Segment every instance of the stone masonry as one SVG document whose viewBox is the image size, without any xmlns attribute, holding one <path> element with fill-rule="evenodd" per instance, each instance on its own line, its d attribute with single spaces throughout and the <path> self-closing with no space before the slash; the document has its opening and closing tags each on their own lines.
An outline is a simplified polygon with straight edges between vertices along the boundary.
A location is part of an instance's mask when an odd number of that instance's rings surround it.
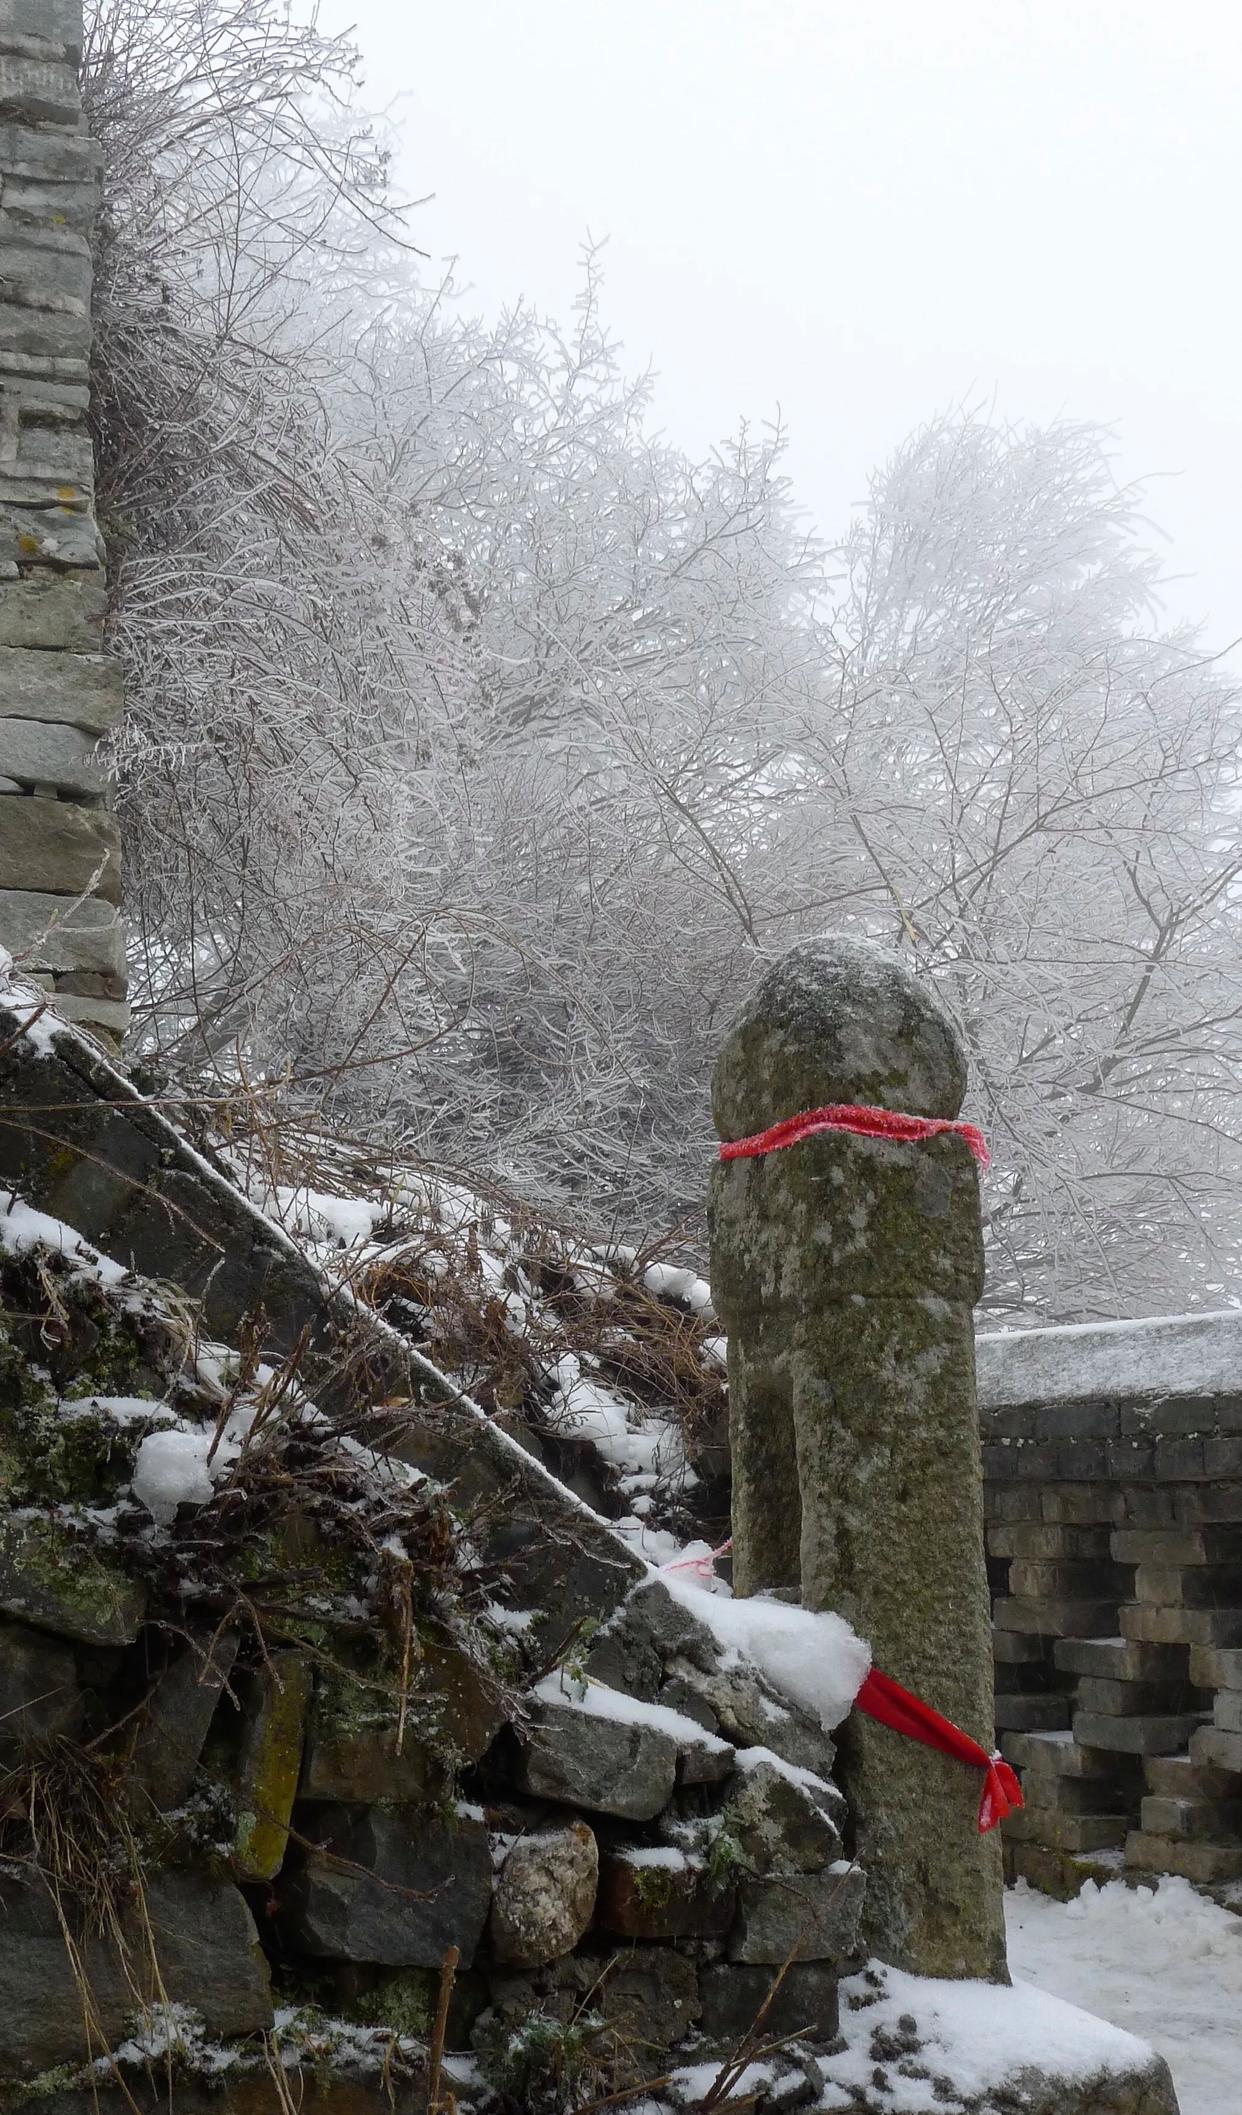
<svg viewBox="0 0 1242 2115">
<path fill-rule="evenodd" d="M 19 959 L 25 976 L 54 994 L 60 1013 L 119 1040 L 127 1024 L 118 837 L 95 747 L 120 714 L 120 669 L 101 651 L 105 596 L 102 543 L 93 516 L 93 453 L 88 421 L 91 332 L 91 233 L 100 197 L 100 152 L 85 131 L 77 80 L 83 25 L 80 0 L 0 0 L 0 943 Z"/>
<path fill-rule="evenodd" d="M 1242 1314 L 1225 1314 L 981 1336 L 978 1351 L 996 1666 L 996 1715 L 1004 1753 L 1023 1773 L 1027 1806 L 1005 1824 L 1009 1870 L 1054 1893 L 1073 1894 L 1088 1877 L 1174 1873 L 1242 1902 Z"/>
<path fill-rule="evenodd" d="M 910 1147 L 835 1131 L 761 1158 L 733 1160 L 716 1168 L 710 1205 L 713 1297 L 728 1338 L 735 1586 L 741 1591 L 786 1590 L 813 1609 L 837 1609 L 872 1643 L 877 1664 L 991 1749 L 992 1678 L 974 1381 L 972 1308 L 983 1286 L 977 1169 L 964 1139 L 947 1134 Z M 956 1118 L 967 1082 L 964 1050 L 933 994 L 893 957 L 836 936 L 796 947 L 766 974 L 733 1026 L 716 1066 L 713 1097 L 717 1130 L 728 1141 L 823 1104 L 867 1104 L 935 1118 Z M 864 1718 L 855 1720 L 842 1747 L 842 1769 L 869 1878 L 865 1931 L 878 1956 L 922 1975 L 1005 1978 L 1001 1861 L 997 1839 L 976 1833 L 979 1786 L 961 1766 Z"/>
</svg>

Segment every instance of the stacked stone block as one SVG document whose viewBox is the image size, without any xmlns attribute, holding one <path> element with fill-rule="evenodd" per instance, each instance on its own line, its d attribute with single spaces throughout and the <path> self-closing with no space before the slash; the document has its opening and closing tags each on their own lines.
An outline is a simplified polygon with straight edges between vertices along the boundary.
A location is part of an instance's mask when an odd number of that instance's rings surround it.
<svg viewBox="0 0 1242 2115">
<path fill-rule="evenodd" d="M 100 152 L 84 129 L 77 77 L 82 32 L 80 0 L 0 0 L 0 940 L 31 980 L 54 994 L 59 1012 L 118 1039 L 127 1025 L 118 833 L 95 748 L 120 711 L 120 668 L 102 653 L 105 594 L 103 551 L 93 512 L 93 450 L 88 422 L 91 333 L 91 233 L 100 198 Z"/>
<path fill-rule="evenodd" d="M 1230 1314 L 1096 1329 L 1040 1331 L 979 1340 L 981 1405 L 998 1686 L 997 1716 L 1005 1754 L 1025 1773 L 1026 1809 L 1006 1823 L 1009 1871 L 1062 1893 L 1111 1871 L 1182 1874 L 1199 1884 L 1228 1889 L 1242 1877 L 1242 1319 Z"/>
</svg>

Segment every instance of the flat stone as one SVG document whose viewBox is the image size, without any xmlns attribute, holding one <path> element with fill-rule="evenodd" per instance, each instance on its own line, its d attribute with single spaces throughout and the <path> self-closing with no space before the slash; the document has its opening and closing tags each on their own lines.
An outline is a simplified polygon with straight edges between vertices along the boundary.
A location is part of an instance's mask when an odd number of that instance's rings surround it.
<svg viewBox="0 0 1242 2115">
<path fill-rule="evenodd" d="M 0 716 L 68 724 L 99 737 L 118 721 L 122 708 L 122 673 L 119 661 L 96 652 L 80 651 L 52 658 L 46 651 L 18 646 L 0 647 Z"/>
<path fill-rule="evenodd" d="M 1038 1843 L 1058 1850 L 1079 1853 L 1123 1847 L 1130 1824 L 1125 1814 L 1067 1813 L 1055 1807 L 1043 1807 L 1029 1803 L 1025 1807 L 1010 1814 L 1003 1825 L 1007 1841 Z"/>
<path fill-rule="evenodd" d="M 866 1879 L 860 1867 L 839 1863 L 816 1875 L 799 1875 L 780 1878 L 744 1877 L 739 1884 L 737 1919 L 728 1943 L 730 1961 L 779 1966 L 789 1959 L 842 1961 L 851 1957 L 857 1948 Z"/>
<path fill-rule="evenodd" d="M 745 1751 L 729 1782 L 725 1798 L 725 1826 L 754 1872 L 764 1875 L 818 1871 L 839 1857 L 845 1803 L 835 1788 L 825 1785 L 821 1794 L 797 1781 L 773 1762 L 758 1761 L 746 1766 Z"/>
<path fill-rule="evenodd" d="M 1069 1726 L 1071 1703 L 1068 1696 L 1045 1693 L 1010 1693 L 998 1691 L 995 1701 L 994 1722 L 998 1731 L 1042 1731 L 1064 1729 Z"/>
<path fill-rule="evenodd" d="M 17 1623 L 0 1623 L 0 1756 L 7 1767 L 28 1747 L 56 1734 L 71 1734 L 79 1728 L 85 1707 L 73 1653 L 46 1634 Z"/>
<path fill-rule="evenodd" d="M 0 937 L 11 953 L 22 961 L 23 969 L 50 972 L 80 972 L 123 975 L 126 963 L 124 929 L 117 908 L 96 897 L 81 898 L 25 890 L 0 891 Z"/>
<path fill-rule="evenodd" d="M 94 893 L 111 903 L 119 902 L 121 883 L 119 830 L 115 818 L 100 807 L 85 808 L 71 802 L 37 798 L 27 795 L 6 795 L 0 808 L 0 889 L 41 892 Z"/>
<path fill-rule="evenodd" d="M 1130 1604 L 1121 1608 L 1119 1619 L 1121 1630 L 1128 1639 L 1166 1644 L 1203 1645 L 1230 1647 L 1242 1645 L 1242 1611 Z"/>
<path fill-rule="evenodd" d="M 19 56 L 0 51 L 0 118 L 5 120 L 42 121 L 69 127 L 80 121 L 81 108 L 76 69 L 65 60 Z"/>
<path fill-rule="evenodd" d="M 1064 1777 L 1092 1779 L 1110 1776 L 1114 1767 L 1110 1758 L 1084 1749 L 1075 1739 L 1064 1735 L 1032 1733 L 1011 1733 L 1005 1735 L 1000 1745 L 1005 1759 L 1021 1771 L 1032 1770 Z"/>
<path fill-rule="evenodd" d="M 267 1663 L 239 1682 L 242 1719 L 236 1786 L 237 1823 L 233 1849 L 234 1869 L 240 1879 L 269 1881 L 281 1868 L 288 1842 L 289 1826 L 300 1777 L 306 1717 L 312 1689 L 311 1666 L 303 1653 L 292 1650 L 269 1652 Z"/>
<path fill-rule="evenodd" d="M 1234 1800 L 1242 1797 L 1236 1774 L 1195 1759 L 1188 1753 L 1181 1755 L 1145 1758 L 1143 1764 L 1143 1776 L 1146 1787 L 1153 1795 L 1176 1800 L 1199 1801 Z"/>
<path fill-rule="evenodd" d="M 1112 1553 L 1119 1562 L 1141 1566 L 1192 1566 L 1242 1563 L 1242 1526 L 1205 1526 L 1201 1527 L 1120 1529 L 1112 1533 Z"/>
<path fill-rule="evenodd" d="M 668 1733 L 637 1720 L 607 1718 L 575 1709 L 572 1705 L 539 1700 L 531 1704 L 527 1721 L 520 1731 L 522 1754 L 519 1776 L 521 1788 L 530 1794 L 633 1820 L 652 1819 L 670 1803 L 676 1779 L 678 1744 Z"/>
<path fill-rule="evenodd" d="M 424 1808 L 372 1808 L 355 1820 L 344 1814 L 330 1819 L 319 1832 L 319 1846 L 305 1853 L 291 1873 L 286 1869 L 279 1882 L 279 1914 L 282 1931 L 298 1949 L 316 1957 L 394 1966 L 439 1967 L 447 1948 L 457 1945 L 465 1968 L 472 1964 L 488 1915 L 492 1891 L 492 1867 L 487 1835 L 482 1823 L 463 1816 L 450 1825 L 435 1818 Z"/>
<path fill-rule="evenodd" d="M 1084 1677 L 1128 1681 L 1185 1680 L 1187 1664 L 1185 1649 L 1178 1645 L 1164 1645 L 1133 1640 L 1118 1636 L 1058 1640 L 1054 1649 L 1054 1661 L 1058 1670 Z"/>
<path fill-rule="evenodd" d="M 571 1952 L 590 1925 L 595 1910 L 600 1864 L 595 1835 L 583 1822 L 523 1837 L 509 1849 L 496 1883 L 488 1932 L 495 1960 L 516 1967 L 540 1967 Z"/>
<path fill-rule="evenodd" d="M 728 2052 L 739 2045 L 764 2007 L 761 2031 L 764 2040 L 796 2038 L 813 2046 L 833 2043 L 838 2032 L 839 1982 L 837 1970 L 825 1962 L 798 1962 L 791 1964 L 774 1992 L 775 1970 L 738 1963 L 720 1963 L 704 1968 L 701 1978 L 702 2006 L 701 2030 L 706 2038 Z"/>
<path fill-rule="evenodd" d="M 1242 1690 L 1242 1649 L 1229 1649 L 1206 1647 L 1192 1647 L 1190 1654 L 1190 1679 L 1195 1685 L 1213 1689 Z"/>
<path fill-rule="evenodd" d="M 1183 1674 L 1179 1681 L 1115 1681 L 1103 1678 L 1085 1677 L 1078 1683 L 1075 1700 L 1078 1710 L 1121 1717 L 1143 1714 L 1176 1714 L 1185 1710 L 1194 1700 L 1192 1687 Z"/>
<path fill-rule="evenodd" d="M 210 1641 L 205 1651 L 185 1648 L 154 1682 L 137 1720 L 124 1779 L 126 1798 L 162 1813 L 180 1806 L 189 1794 L 216 1708 L 236 1655 L 237 1636 L 227 1632 Z"/>
<path fill-rule="evenodd" d="M 1140 1827 L 1143 1834 L 1151 1836 L 1169 1836 L 1188 1841 L 1223 1840 L 1228 1837 L 1242 1838 L 1242 1796 L 1229 1800 L 1192 1800 L 1151 1794 L 1143 1798 L 1140 1809 Z"/>
<path fill-rule="evenodd" d="M 82 0 L 4 0 L 2 21 L 4 37 L 36 38 L 48 44 L 62 56 L 76 64 L 80 57 L 82 44 Z"/>
<path fill-rule="evenodd" d="M 1233 1734 L 1214 1727 L 1201 1727 L 1190 1737 L 1189 1750 L 1193 1763 L 1208 1765 L 1233 1773 L 1242 1773 L 1242 1734 Z"/>
<path fill-rule="evenodd" d="M 452 1770 L 448 1760 L 415 1738 L 416 1720 L 410 1719 L 402 1733 L 396 1707 L 370 1689 L 351 1682 L 346 1672 L 321 1669 L 307 1727 L 299 1791 L 302 1798 L 343 1803 L 438 1801 L 451 1786 Z"/>
<path fill-rule="evenodd" d="M 1045 1648 L 1042 1640 L 1029 1634 L 994 1628 L 992 1638 L 993 1656 L 998 1668 L 1022 1665 L 1039 1665 L 1045 1661 Z"/>
<path fill-rule="evenodd" d="M 17 582 L 0 586 L 0 647 L 63 651 L 69 654 L 98 654 L 105 611 L 105 592 L 95 576 L 65 575 L 50 571 L 40 574 L 31 573 Z M 8 311 L 0 303 L 0 340 Z"/>
<path fill-rule="evenodd" d="M 1118 1719 L 1101 1713 L 1075 1712 L 1073 1724 L 1074 1739 L 1083 1747 L 1139 1755 L 1175 1753 L 1185 1748 L 1192 1735 L 1202 1724 L 1202 1714 L 1164 1715 L 1151 1714 Z"/>
<path fill-rule="evenodd" d="M 115 1044 L 128 1032 L 131 1017 L 127 1001 L 101 996 L 86 996 L 62 991 L 58 983 L 54 992 L 55 1012 L 64 1019 L 97 1032 L 105 1031 Z"/>
<path fill-rule="evenodd" d="M 104 554 L 101 536 L 86 506 L 53 505 L 7 506 L 0 510 L 0 550 L 20 567 L 36 563 L 64 569 L 96 571 L 102 565 Z M 57 479 L 62 488 L 68 480 Z"/>
<path fill-rule="evenodd" d="M 599 1929 L 625 1939 L 654 1941 L 725 1936 L 733 1922 L 736 1890 L 732 1878 L 716 1878 L 705 1863 L 680 1856 L 637 1850 L 620 1850 L 606 1854 L 601 1863 L 596 1922 Z"/>
<path fill-rule="evenodd" d="M 38 1627 L 90 1645 L 125 1645 L 136 1639 L 145 1609 L 145 1590 L 51 1519 L 28 1516 L 18 1519 L 0 1515 L 0 1610 Z"/>
<path fill-rule="evenodd" d="M 1207 1565 L 1187 1566 L 1140 1564 L 1134 1572 L 1134 1600 L 1148 1605 L 1237 1610 L 1242 1608 L 1242 1573 L 1237 1566 Z"/>
<path fill-rule="evenodd" d="M 1218 1729 L 1234 1734 L 1242 1735 L 1242 1691 L 1235 1690 L 1231 1691 L 1222 1690 L 1216 1696 L 1213 1708 L 1213 1721 Z"/>
<path fill-rule="evenodd" d="M 684 1685 L 711 1710 L 724 1737 L 738 1747 L 761 1746 L 778 1755 L 781 1760 L 825 1778 L 831 1773 L 835 1756 L 835 1744 L 819 1724 L 788 1708 L 755 1670 L 745 1665 L 725 1666 L 718 1661 L 707 1671 L 687 1658 L 677 1656 L 669 1663 L 672 1680 Z"/>
<path fill-rule="evenodd" d="M 1088 1883 L 1102 1887 L 1118 1878 L 1118 1863 L 1115 1852 L 1096 1854 L 1076 1854 L 1026 1842 L 1012 1842 L 1005 1845 L 1006 1875 L 1012 1883 L 1023 1879 L 1038 1892 L 1060 1901 L 1074 1900 Z"/>
<path fill-rule="evenodd" d="M 146 1887 L 146 1910 L 158 1968 L 158 1994 L 195 2009 L 210 2035 L 242 2035 L 270 2028 L 272 2017 L 268 1972 L 251 1915 L 240 1892 L 228 1883 L 186 1873 L 151 1874 Z M 0 2064 L 10 2082 L 61 2063 L 82 2061 L 99 2053 L 99 2038 L 86 2042 L 81 1991 L 72 1972 L 56 1907 L 42 1886 L 0 1879 Z M 128 1964 L 123 1968 L 114 1948 L 91 1934 L 79 1940 L 93 2010 L 107 2047 L 116 2044 L 138 2007 L 137 1999 L 151 2005 L 157 1998 L 156 1973 L 140 1915 L 136 1910 L 127 1917 Z"/>
<path fill-rule="evenodd" d="M 1072 1599 L 1064 1598 L 1026 1599 L 1008 1597 L 998 1599 L 994 1608 L 994 1620 L 1000 1627 L 1043 1637 L 1057 1639 L 1072 1637 L 1089 1638 L 1108 1632 L 1116 1625 L 1118 1599 Z"/>
<path fill-rule="evenodd" d="M 1242 1878 L 1242 1843 L 1218 1844 L 1206 1842 L 1180 1842 L 1166 1836 L 1149 1835 L 1135 1830 L 1127 1838 L 1125 1856 L 1127 1870 L 1177 1874 L 1200 1886 L 1212 1885 Z"/>
<path fill-rule="evenodd" d="M 0 773 L 29 787 L 41 783 L 55 785 L 59 792 L 101 799 L 108 784 L 96 758 L 96 740 L 76 728 L 57 723 L 0 717 Z"/>
</svg>

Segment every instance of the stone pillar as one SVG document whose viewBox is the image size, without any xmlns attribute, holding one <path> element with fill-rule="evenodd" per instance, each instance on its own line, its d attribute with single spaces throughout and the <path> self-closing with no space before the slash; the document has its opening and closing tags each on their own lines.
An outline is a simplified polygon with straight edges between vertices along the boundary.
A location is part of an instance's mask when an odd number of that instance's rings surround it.
<svg viewBox="0 0 1242 2115">
<path fill-rule="evenodd" d="M 976 1162 L 959 1136 L 905 1146 L 834 1132 L 770 1155 L 717 1165 L 710 1199 L 713 1298 L 728 1334 L 736 1590 L 791 1589 L 811 1609 L 837 1609 L 871 1642 L 876 1664 L 992 1749 L 992 1665 L 971 1311 L 982 1289 L 983 1260 Z M 796 947 L 768 972 L 734 1024 L 714 1072 L 714 1115 L 721 1138 L 733 1140 L 825 1103 L 869 1104 L 925 1116 L 956 1117 L 964 1095 L 967 1063 L 957 1033 L 931 992 L 894 957 L 834 936 Z M 840 1764 L 867 1876 L 866 1937 L 879 1957 L 923 1975 L 1006 1979 L 999 1837 L 977 1835 L 977 1773 L 856 1714 L 845 1729 Z"/>
<path fill-rule="evenodd" d="M 119 1039 L 127 1023 L 118 834 L 94 748 L 120 711 L 120 669 L 101 652 L 105 600 L 102 544 L 93 517 L 93 450 L 88 424 L 92 229 L 100 198 L 100 153 L 84 129 L 78 83 L 82 30 L 81 0 L 0 0 L 0 939 L 27 975 L 53 993 L 60 1012 Z"/>
</svg>

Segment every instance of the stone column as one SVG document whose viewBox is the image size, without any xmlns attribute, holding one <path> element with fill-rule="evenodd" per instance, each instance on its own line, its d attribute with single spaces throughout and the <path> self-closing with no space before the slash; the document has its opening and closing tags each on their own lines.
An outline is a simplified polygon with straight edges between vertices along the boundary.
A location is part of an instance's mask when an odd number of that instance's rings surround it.
<svg viewBox="0 0 1242 2115">
<path fill-rule="evenodd" d="M 93 450 L 88 424 L 92 229 L 100 198 L 100 153 L 84 129 L 78 81 L 82 33 L 82 0 L 0 0 L 0 942 L 16 956 L 24 974 L 54 993 L 59 1011 L 119 1039 L 127 1023 L 118 834 L 94 748 L 120 712 L 120 670 L 101 650 L 105 600 L 102 544 L 93 517 Z"/>
<path fill-rule="evenodd" d="M 992 1662 L 975 1389 L 972 1308 L 982 1289 L 983 1260 L 976 1162 L 955 1135 L 906 1146 L 833 1132 L 765 1157 L 718 1165 L 710 1201 L 713 1297 L 728 1335 L 736 1590 L 792 1589 L 809 1608 L 838 1610 L 871 1642 L 876 1664 L 992 1749 Z M 766 975 L 736 1021 L 715 1068 L 714 1115 L 722 1139 L 738 1139 L 816 1105 L 851 1102 L 952 1119 L 962 1106 L 967 1067 L 957 1032 L 931 992 L 894 957 L 835 936 L 796 947 Z M 1000 1841 L 976 1832 L 981 1781 L 974 1772 L 855 1713 L 844 1732 L 840 1764 L 868 1880 L 865 1925 L 871 1949 L 894 1964 L 930 1976 L 1006 1978 Z"/>
</svg>

